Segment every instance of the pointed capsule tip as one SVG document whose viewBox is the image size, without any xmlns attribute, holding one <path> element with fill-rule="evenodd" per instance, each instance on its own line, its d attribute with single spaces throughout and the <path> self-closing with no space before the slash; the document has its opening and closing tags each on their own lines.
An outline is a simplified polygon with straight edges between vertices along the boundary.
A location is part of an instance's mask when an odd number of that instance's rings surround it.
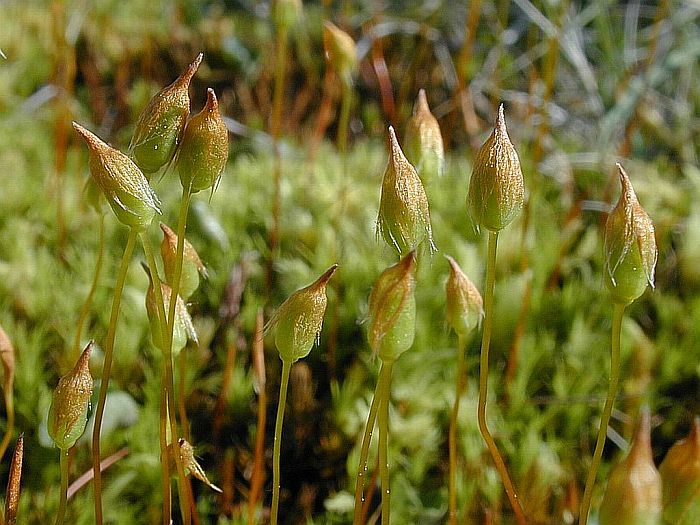
<svg viewBox="0 0 700 525">
<path fill-rule="evenodd" d="M 335 263 L 324 272 L 319 279 L 320 282 L 327 283 L 333 275 L 337 269 L 339 265 Z"/>
<path fill-rule="evenodd" d="M 214 89 L 210 88 L 207 88 L 207 98 L 206 107 L 209 111 L 213 111 L 218 109 L 218 100 L 215 93 Z"/>
<path fill-rule="evenodd" d="M 404 266 L 407 273 L 413 270 L 416 260 L 416 249 L 414 248 L 398 263 Z"/>
<path fill-rule="evenodd" d="M 497 118 L 495 127 L 497 131 L 507 135 L 507 131 L 505 118 L 504 113 L 504 105 L 502 102 L 499 106 Z"/>
<path fill-rule="evenodd" d="M 183 73 L 180 78 L 182 82 L 188 85 L 196 73 L 203 59 L 203 54 L 201 51 L 197 56 L 192 63 L 189 64 L 187 68 Z"/>
<path fill-rule="evenodd" d="M 392 158 L 393 162 L 397 162 L 404 157 L 403 151 L 402 151 L 400 146 L 393 126 L 389 126 L 388 130 L 389 132 L 389 144 Z"/>
<path fill-rule="evenodd" d="M 689 436 L 689 440 L 695 443 L 700 448 L 700 416 L 695 416 L 690 432 Z"/>
<path fill-rule="evenodd" d="M 460 268 L 456 260 L 451 256 L 447 254 L 444 254 L 444 256 L 447 260 L 451 267 L 454 271 L 460 270 Z"/>
<path fill-rule="evenodd" d="M 419 91 L 417 101 L 416 107 L 416 111 L 430 111 L 425 90 L 422 87 Z"/>
</svg>

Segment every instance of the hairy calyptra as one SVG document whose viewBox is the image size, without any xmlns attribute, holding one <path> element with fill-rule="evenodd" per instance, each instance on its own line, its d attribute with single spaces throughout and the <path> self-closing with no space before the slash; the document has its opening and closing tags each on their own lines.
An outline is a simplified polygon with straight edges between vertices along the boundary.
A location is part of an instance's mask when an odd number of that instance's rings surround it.
<svg viewBox="0 0 700 525">
<path fill-rule="evenodd" d="M 86 425 L 90 400 L 93 389 L 93 382 L 89 368 L 89 361 L 94 343 L 90 341 L 82 353 L 73 369 L 59 380 L 58 384 L 54 391 L 48 417 L 48 433 L 58 448 L 65 452 L 73 446 L 83 433 Z"/>
<path fill-rule="evenodd" d="M 91 176 L 104 195 L 119 221 L 139 231 L 145 230 L 152 221 L 156 213 L 160 213 L 158 198 L 138 166 L 126 155 L 108 145 L 93 133 L 73 121 L 73 127 L 83 138 L 87 144 L 89 151 L 89 163 Z"/>
<path fill-rule="evenodd" d="M 275 332 L 275 342 L 282 361 L 293 363 L 309 354 L 320 333 L 327 304 L 326 285 L 339 265 L 334 264 L 315 281 L 311 284 L 293 293 L 278 309 L 267 325 L 266 330 L 274 328 Z"/>
<path fill-rule="evenodd" d="M 467 205 L 471 217 L 475 224 L 491 231 L 499 231 L 509 224 L 522 209 L 524 201 L 524 183 L 519 158 L 507 132 L 502 103 L 499 108 L 496 124 L 492 133 L 476 154 L 473 164 L 473 170 L 469 185 Z"/>
<path fill-rule="evenodd" d="M 228 156 L 228 131 L 220 113 L 218 101 L 213 89 L 209 88 L 207 92 L 207 102 L 202 111 L 191 118 L 186 126 L 177 159 L 178 169 L 182 186 L 194 193 L 210 188 L 215 190 L 225 166 Z"/>
<path fill-rule="evenodd" d="M 395 361 L 398 357 L 412 346 L 415 334 L 415 327 L 416 309 L 414 292 L 415 288 L 415 267 L 416 255 L 415 251 L 410 251 L 402 260 L 382 272 L 373 287 L 369 297 L 369 313 L 368 336 L 369 344 L 374 353 L 384 361 Z"/>
<path fill-rule="evenodd" d="M 149 102 L 140 115 L 130 144 L 129 149 L 136 163 L 147 175 L 155 172 L 172 161 L 182 136 L 190 109 L 189 86 L 203 58 L 204 54 L 200 53 L 181 75 L 174 82 L 157 93 Z"/>
<path fill-rule="evenodd" d="M 419 246 L 426 239 L 432 252 L 434 248 L 432 238 L 428 199 L 421 181 L 415 169 L 405 157 L 397 140 L 393 127 L 389 127 L 389 140 L 390 154 L 388 163 L 383 177 L 379 211 L 377 221 L 377 229 L 389 246 L 393 247 L 402 256 Z"/>
<path fill-rule="evenodd" d="M 649 284 L 653 289 L 655 268 L 658 255 L 653 224 L 645 210 L 641 207 L 628 176 L 620 164 L 617 164 L 622 189 L 619 200 L 606 221 L 604 240 L 605 264 L 605 281 L 612 294 L 614 301 L 626 305 L 638 298 Z"/>
</svg>

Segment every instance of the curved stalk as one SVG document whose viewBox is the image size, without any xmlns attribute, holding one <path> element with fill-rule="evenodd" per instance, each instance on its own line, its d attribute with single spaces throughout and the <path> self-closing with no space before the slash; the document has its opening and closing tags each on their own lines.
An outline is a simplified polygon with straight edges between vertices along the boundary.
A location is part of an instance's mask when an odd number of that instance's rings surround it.
<svg viewBox="0 0 700 525">
<path fill-rule="evenodd" d="M 280 465 L 281 443 L 281 437 L 288 386 L 292 362 L 283 361 L 279 398 L 274 436 L 273 457 L 273 494 L 270 518 L 270 525 L 277 525 L 279 503 L 280 487 Z"/>
<path fill-rule="evenodd" d="M 95 519 L 96 525 L 102 525 L 103 517 L 101 491 L 102 491 L 100 462 L 100 434 L 111 370 L 115 342 L 117 321 L 119 316 L 121 299 L 130 261 L 138 233 L 133 227 L 129 234 L 116 280 L 108 330 L 104 351 L 104 359 L 98 401 L 95 414 L 95 420 L 92 437 Z"/>
<path fill-rule="evenodd" d="M 168 323 L 163 322 L 166 317 L 160 279 L 158 275 L 156 263 L 152 248 L 146 235 L 142 233 L 141 238 L 153 285 L 161 331 L 161 338 L 164 343 L 163 353 L 166 380 L 162 400 L 166 402 L 166 411 L 161 410 L 161 416 L 169 420 L 172 440 L 174 444 L 178 439 L 173 396 L 173 378 L 172 355 L 171 349 L 172 345 L 172 331 L 165 332 L 163 329 Z M 184 487 L 186 482 L 182 460 L 180 453 L 173 453 L 178 475 L 178 492 L 180 509 L 185 525 L 189 525 L 191 520 L 190 508 L 188 504 L 187 495 Z M 174 318 L 174 311 L 167 319 Z M 171 304 L 176 302 L 171 295 Z"/>
<path fill-rule="evenodd" d="M 101 273 L 104 252 L 105 238 L 105 229 L 104 220 L 105 214 L 100 213 L 99 229 L 98 252 L 95 264 L 95 269 L 92 284 L 81 310 L 77 324 L 75 339 L 73 348 L 76 361 L 81 351 L 81 341 L 82 331 L 87 317 L 90 311 Z"/>
<path fill-rule="evenodd" d="M 390 477 L 388 459 L 388 426 L 389 408 L 391 385 L 391 377 L 393 362 L 387 361 L 382 364 L 379 376 L 379 382 L 381 386 L 381 396 L 378 415 L 379 441 L 379 449 L 378 453 L 379 459 L 381 490 L 381 525 L 389 525 L 390 521 L 390 501 L 391 497 L 390 484 Z"/>
<path fill-rule="evenodd" d="M 362 510 L 364 498 L 365 476 L 368 471 L 368 457 L 373 431 L 375 424 L 381 393 L 381 383 L 377 381 L 370 407 L 367 421 L 362 441 L 357 473 L 356 482 L 355 499 L 353 525 L 360 525 L 362 516 Z"/>
<path fill-rule="evenodd" d="M 7 424 L 6 422 L 6 430 L 1 443 L 0 444 L 0 461 L 1 461 L 8 447 L 14 431 L 15 412 L 14 407 L 14 399 L 12 390 L 9 392 L 3 391 L 6 411 Z"/>
<path fill-rule="evenodd" d="M 484 316 L 480 363 L 478 414 L 478 423 L 481 434 L 493 459 L 502 481 L 508 498 L 513 509 L 518 525 L 525 525 L 527 522 L 516 491 L 508 473 L 506 465 L 488 428 L 486 418 L 486 409 L 488 385 L 489 351 L 491 335 L 493 324 L 493 310 L 495 279 L 496 256 L 498 236 L 498 231 L 489 231 L 485 294 L 484 299 Z"/>
<path fill-rule="evenodd" d="M 466 385 L 465 375 L 466 369 L 465 351 L 466 343 L 464 336 L 458 335 L 458 351 L 457 372 L 455 394 L 455 399 L 450 419 L 448 443 L 449 451 L 449 492 L 448 521 L 449 525 L 457 525 L 457 504 L 456 481 L 457 459 L 457 425 L 460 401 Z"/>
<path fill-rule="evenodd" d="M 615 303 L 613 309 L 611 353 L 611 372 L 608 391 L 601 418 L 596 445 L 590 469 L 587 478 L 579 516 L 579 525 L 586 525 L 590 508 L 593 488 L 600 463 L 607 433 L 607 429 L 615 399 L 619 379 L 620 359 L 620 338 L 622 319 L 624 314 L 625 304 Z"/>
<path fill-rule="evenodd" d="M 60 500 L 55 525 L 62 525 L 64 521 L 67 504 L 67 497 L 68 483 L 69 467 L 68 463 L 69 455 L 69 451 L 60 450 L 60 474 L 61 478 L 60 491 Z"/>
</svg>

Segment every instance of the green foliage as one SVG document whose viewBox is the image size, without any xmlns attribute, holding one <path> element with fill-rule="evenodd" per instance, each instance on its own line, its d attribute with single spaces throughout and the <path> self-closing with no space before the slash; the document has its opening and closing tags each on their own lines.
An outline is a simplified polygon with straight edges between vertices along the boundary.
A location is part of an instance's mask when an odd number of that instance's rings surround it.
<svg viewBox="0 0 700 525">
<path fill-rule="evenodd" d="M 366 56 L 355 79 L 363 101 L 353 118 L 354 142 L 343 160 L 329 143 L 321 142 L 313 162 L 299 139 L 315 127 L 319 99 L 304 103 L 304 92 L 321 93 L 324 68 L 320 19 L 336 14 L 317 4 L 304 6 L 306 30 L 294 32 L 289 68 L 295 72 L 286 94 L 291 103 L 284 141 L 280 242 L 271 287 L 266 284 L 273 158 L 262 130 L 268 114 L 270 22 L 247 3 L 173 2 L 136 0 L 126 9 L 116 1 L 92 2 L 88 16 L 66 3 L 62 29 L 42 3 L 3 5 L 3 50 L 9 59 L 0 61 L 0 319 L 17 350 L 15 389 L 16 429 L 25 432 L 25 471 L 19 515 L 25 524 L 50 523 L 59 504 L 57 451 L 41 444 L 53 387 L 76 360 L 71 348 L 78 314 L 90 284 L 97 246 L 98 217 L 85 200 L 87 153 L 73 137 L 57 177 L 59 127 L 78 119 L 124 150 L 141 107 L 202 48 L 207 65 L 193 81 L 193 105 L 201 108 L 206 86 L 217 88 L 223 114 L 245 123 L 244 135 L 232 140 L 232 156 L 214 197 L 193 202 L 187 234 L 211 274 L 190 299 L 202 348 L 188 348 L 187 407 L 202 465 L 220 487 L 224 478 L 222 457 L 234 456 L 234 486 L 247 488 L 255 430 L 253 373 L 244 341 L 251 341 L 257 308 L 276 304 L 335 262 L 342 264 L 328 291 L 328 316 L 319 349 L 307 357 L 315 390 L 312 422 L 292 410 L 284 434 L 307 433 L 282 445 L 286 464 L 300 474 L 298 484 L 287 487 L 282 503 L 288 523 L 347 523 L 360 440 L 378 368 L 364 337 L 368 293 L 381 272 L 396 260 L 393 250 L 375 239 L 374 229 L 387 154 L 383 138 L 388 118 Z M 597 425 L 596 414 L 606 384 L 610 305 L 603 278 L 601 213 L 618 193 L 607 177 L 624 135 L 629 133 L 625 163 L 640 201 L 654 221 L 660 254 L 656 288 L 630 306 L 622 331 L 623 391 L 616 406 L 624 416 L 633 416 L 644 400 L 660 423 L 651 436 L 657 462 L 672 443 L 686 433 L 691 414 L 698 414 L 700 326 L 700 193 L 697 61 L 700 38 L 697 7 L 690 1 L 675 0 L 657 25 L 653 6 L 596 1 L 581 9 L 568 3 L 538 4 L 526 13 L 511 5 L 507 34 L 501 30 L 499 9 L 483 5 L 471 61 L 458 61 L 466 4 L 455 2 L 410 5 L 400 14 L 381 11 L 381 26 L 350 2 L 345 29 L 364 45 L 370 29 L 383 36 L 384 56 L 396 99 L 393 120 L 401 131 L 419 87 L 425 88 L 445 134 L 446 173 L 425 183 L 435 243 L 480 284 L 486 245 L 475 236 L 464 206 L 473 156 L 466 144 L 484 142 L 494 111 L 489 100 L 505 99 L 510 134 L 519 151 L 530 200 L 530 227 L 523 235 L 520 219 L 500 233 L 489 418 L 507 462 L 539 522 L 560 523 L 574 511 L 567 506 L 567 491 L 581 491 Z M 425 257 L 416 269 L 416 342 L 395 365 L 390 416 L 393 510 L 396 523 L 443 523 L 446 506 L 447 415 L 453 402 L 456 342 L 445 327 L 444 260 Z M 161 513 L 158 437 L 161 355 L 151 347 L 143 297 L 149 282 L 135 259 L 129 270 L 123 299 L 110 397 L 138 410 L 138 418 L 124 417 L 103 439 L 104 456 L 129 446 L 129 454 L 105 472 L 104 506 L 113 524 L 156 523 Z M 477 343 L 473 342 L 467 352 L 468 383 L 458 421 L 461 470 L 457 487 L 468 520 L 480 523 L 485 508 L 497 514 L 508 505 L 476 426 Z M 83 336 L 101 341 L 106 333 L 113 277 L 128 233 L 114 221 L 107 221 L 105 269 Z M 232 324 L 218 314 L 232 267 L 253 252 L 240 313 Z M 551 29 L 562 43 L 550 103 L 539 107 L 542 79 L 534 74 Z M 461 128 L 461 113 L 450 113 L 455 78 L 451 71 L 468 79 L 479 121 L 476 138 Z M 502 374 L 518 324 L 523 290 L 529 285 L 532 291 L 517 370 L 507 386 Z M 167 224 L 175 224 L 180 184 L 170 172 L 153 180 Z M 224 516 L 213 495 L 198 493 L 198 509 L 205 523 L 246 523 L 237 498 L 231 516 Z M 68 522 L 88 525 L 92 519 L 91 486 L 80 489 L 69 503 Z M 226 353 L 235 342 L 237 352 L 218 431 L 214 430 L 217 402 L 225 380 Z M 60 91 L 55 73 L 75 56 L 79 74 L 73 91 Z M 79 440 L 72 461 L 72 478 L 90 469 L 90 450 Z M 279 372 L 272 341 L 267 341 L 268 392 L 276 391 Z M 541 157 L 534 145 L 542 119 L 550 123 Z M 631 433 L 622 416 L 611 424 L 625 440 Z M 531 248 L 528 272 L 521 272 L 522 245 Z M 606 454 L 600 477 L 607 477 L 611 455 Z M 60 231 L 56 211 L 60 203 L 65 231 Z M 300 502 L 313 493 L 312 513 Z"/>
</svg>

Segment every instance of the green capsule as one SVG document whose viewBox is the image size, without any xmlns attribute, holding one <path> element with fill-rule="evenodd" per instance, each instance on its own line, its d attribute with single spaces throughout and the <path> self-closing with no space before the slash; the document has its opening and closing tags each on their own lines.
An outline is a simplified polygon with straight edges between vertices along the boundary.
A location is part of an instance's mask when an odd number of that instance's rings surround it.
<svg viewBox="0 0 700 525">
<path fill-rule="evenodd" d="M 502 105 L 500 105 L 495 129 L 478 151 L 474 160 L 467 200 L 467 206 L 471 217 L 475 224 L 492 231 L 499 231 L 509 224 L 522 209 L 524 201 L 524 182 L 518 155 L 508 135 Z"/>
<path fill-rule="evenodd" d="M 183 188 L 189 188 L 193 193 L 210 188 L 215 189 L 226 164 L 228 156 L 228 131 L 219 111 L 219 106 L 214 90 L 210 88 L 207 92 L 207 102 L 202 111 L 190 119 L 186 126 L 177 161 L 180 178 Z"/>
<path fill-rule="evenodd" d="M 175 319 L 171 351 L 176 356 L 187 344 L 187 340 L 192 340 L 195 344 L 199 343 L 197 334 L 191 318 L 183 299 L 178 294 L 175 310 Z M 146 299 L 145 303 L 151 331 L 151 336 L 154 346 L 164 351 L 160 321 L 155 293 L 149 269 L 144 267 L 149 277 L 149 287 L 146 294 Z M 169 313 L 170 299 L 172 291 L 171 287 L 164 283 L 160 283 L 164 306 L 165 314 Z"/>
<path fill-rule="evenodd" d="M 129 147 L 130 152 L 136 164 L 147 174 L 152 174 L 172 161 L 182 136 L 190 109 L 189 85 L 202 60 L 203 55 L 201 52 L 178 79 L 155 95 L 149 102 L 140 115 Z"/>
<path fill-rule="evenodd" d="M 404 143 L 406 156 L 410 163 L 414 165 L 424 184 L 433 179 L 442 175 L 444 171 L 444 147 L 440 129 L 438 122 L 430 110 L 427 100 L 425 90 L 420 89 L 412 116 L 407 123 Z"/>
<path fill-rule="evenodd" d="M 90 173 L 105 197 L 120 222 L 141 231 L 148 227 L 156 213 L 160 213 L 158 198 L 139 168 L 129 157 L 108 145 L 91 132 L 73 121 L 73 127 L 84 139 L 88 145 Z"/>
<path fill-rule="evenodd" d="M 84 350 L 72 371 L 61 378 L 53 394 L 48 417 L 48 433 L 58 448 L 65 452 L 73 446 L 83 433 L 87 422 L 90 399 L 93 391 L 93 382 L 89 368 L 89 361 L 92 350 L 93 342 L 91 341 Z"/>
<path fill-rule="evenodd" d="M 473 331 L 480 323 L 484 316 L 483 303 L 481 295 L 476 287 L 451 256 L 445 255 L 450 265 L 450 275 L 446 283 L 447 312 L 446 310 L 448 323 L 458 335 L 464 337 Z"/>
<path fill-rule="evenodd" d="M 195 292 L 199 285 L 199 278 L 200 274 L 206 278 L 207 272 L 205 267 L 195 249 L 187 239 L 185 239 L 183 256 L 182 271 L 180 281 L 179 294 L 185 301 Z M 172 285 L 175 271 L 178 238 L 175 232 L 165 224 L 161 222 L 160 227 L 163 233 L 163 239 L 160 246 L 161 255 L 163 262 L 166 283 Z"/>
<path fill-rule="evenodd" d="M 600 525 L 661 525 L 662 503 L 662 482 L 653 460 L 650 437 L 650 424 L 648 412 L 643 412 L 641 420 L 627 457 L 614 467 L 609 476 L 600 511 Z"/>
<path fill-rule="evenodd" d="M 627 175 L 621 165 L 617 164 L 622 188 L 620 197 L 615 207 L 609 215 L 605 227 L 604 243 L 605 261 L 605 281 L 615 302 L 626 305 L 638 298 L 645 290 L 648 285 L 654 287 L 654 275 L 657 258 L 657 249 L 655 240 L 653 223 L 639 202 Z"/>
<path fill-rule="evenodd" d="M 659 469 L 663 484 L 663 516 L 666 524 L 679 525 L 695 525 L 700 523 L 700 417 L 695 417 L 690 434 L 684 439 L 677 441 L 668 451 Z"/>
<path fill-rule="evenodd" d="M 353 82 L 353 77 L 358 66 L 357 52 L 355 43 L 351 36 L 329 21 L 324 21 L 323 34 L 323 42 L 326 59 L 340 78 L 347 86 L 351 86 Z"/>
<path fill-rule="evenodd" d="M 405 157 L 398 143 L 393 127 L 389 127 L 390 147 L 390 158 L 383 177 L 377 226 L 378 231 L 389 245 L 396 249 L 401 256 L 418 247 L 423 241 L 427 239 L 431 252 L 434 248 L 432 238 L 432 230 L 430 220 L 428 200 L 422 183 L 415 170 Z"/>
<path fill-rule="evenodd" d="M 275 329 L 275 343 L 282 361 L 293 363 L 308 355 L 320 334 L 327 304 L 326 285 L 337 268 L 337 264 L 334 264 L 313 283 L 293 293 L 279 308 L 267 325 L 266 330 Z"/>
<path fill-rule="evenodd" d="M 392 362 L 412 346 L 415 334 L 415 327 L 416 309 L 414 292 L 415 286 L 415 277 L 414 273 L 416 255 L 415 251 L 410 251 L 403 259 L 394 265 L 384 270 L 377 280 L 369 296 L 369 312 L 368 339 L 370 347 L 377 356 L 384 361 Z"/>
</svg>

